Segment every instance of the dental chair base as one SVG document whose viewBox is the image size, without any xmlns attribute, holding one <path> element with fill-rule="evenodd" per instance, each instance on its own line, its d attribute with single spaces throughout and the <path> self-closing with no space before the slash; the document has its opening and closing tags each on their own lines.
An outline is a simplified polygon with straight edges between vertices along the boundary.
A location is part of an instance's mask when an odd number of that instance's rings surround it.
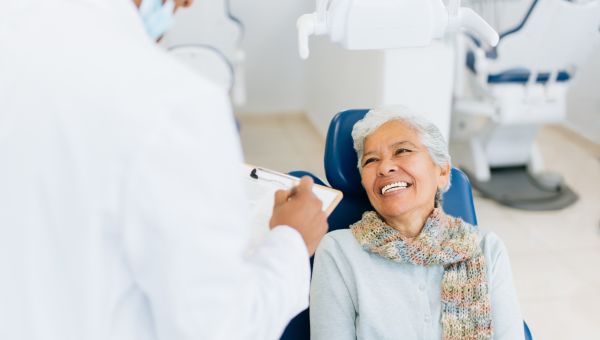
<svg viewBox="0 0 600 340">
<path fill-rule="evenodd" d="M 563 209 L 577 201 L 578 197 L 567 185 L 559 174 L 545 172 L 541 155 L 534 141 L 540 128 L 538 124 L 526 123 L 503 125 L 484 119 L 476 119 L 467 116 L 462 118 L 458 117 L 454 122 L 451 145 L 451 152 L 454 162 L 466 173 L 474 187 L 485 197 L 492 199 L 504 205 L 520 209 L 538 211 Z"/>
<path fill-rule="evenodd" d="M 534 175 L 530 174 L 526 167 L 522 166 L 513 167 L 491 168 L 491 178 L 487 181 L 478 181 L 468 170 L 463 169 L 469 178 L 473 186 L 482 196 L 496 201 L 501 204 L 515 208 L 524 210 L 537 211 L 546 211 L 562 209 L 571 205 L 578 200 L 578 195 L 569 188 L 563 181 L 560 175 L 552 173 L 545 173 Z"/>
</svg>

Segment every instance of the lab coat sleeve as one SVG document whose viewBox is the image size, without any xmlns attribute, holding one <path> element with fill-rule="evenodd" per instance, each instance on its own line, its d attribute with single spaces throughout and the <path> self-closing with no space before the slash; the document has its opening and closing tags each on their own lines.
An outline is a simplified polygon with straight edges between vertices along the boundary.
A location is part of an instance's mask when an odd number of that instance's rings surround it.
<svg viewBox="0 0 600 340">
<path fill-rule="evenodd" d="M 135 153 L 124 179 L 124 199 L 125 203 L 123 241 L 124 253 L 136 285 L 146 297 L 158 339 L 277 339 L 292 317 L 307 307 L 310 273 L 307 249 L 299 233 L 290 227 L 280 226 L 272 230 L 251 256 L 247 252 L 249 229 L 241 176 L 242 162 L 238 138 L 227 99 L 223 93 L 208 86 L 201 95 L 186 101 L 186 94 L 173 95 L 177 98 L 163 114 L 148 117 L 157 122 L 145 126 L 150 137 Z"/>
<path fill-rule="evenodd" d="M 490 273 L 490 288 L 492 312 L 492 320 L 494 340 L 505 340 L 524 339 L 524 333 L 523 322 L 516 292 L 513 282 L 512 272 L 507 251 L 501 240 L 494 233 L 488 233 L 486 241 L 492 250 L 491 256 L 492 260 L 488 273 Z"/>
<path fill-rule="evenodd" d="M 334 239 L 326 235 L 321 242 L 315 255 L 310 298 L 310 312 L 311 340 L 350 340 L 356 339 L 355 319 L 356 313 L 349 289 L 344 279 L 343 272 L 347 272 L 347 263 L 340 258 L 339 246 Z"/>
</svg>

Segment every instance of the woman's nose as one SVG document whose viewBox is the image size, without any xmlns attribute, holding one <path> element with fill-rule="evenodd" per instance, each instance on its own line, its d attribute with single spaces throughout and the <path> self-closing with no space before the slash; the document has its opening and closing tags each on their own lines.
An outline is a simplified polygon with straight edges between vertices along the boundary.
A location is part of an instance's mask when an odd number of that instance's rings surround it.
<svg viewBox="0 0 600 340">
<path fill-rule="evenodd" d="M 378 171 L 380 176 L 385 176 L 391 173 L 395 173 L 398 169 L 397 165 L 394 162 L 390 160 L 382 160 L 379 165 Z"/>
</svg>

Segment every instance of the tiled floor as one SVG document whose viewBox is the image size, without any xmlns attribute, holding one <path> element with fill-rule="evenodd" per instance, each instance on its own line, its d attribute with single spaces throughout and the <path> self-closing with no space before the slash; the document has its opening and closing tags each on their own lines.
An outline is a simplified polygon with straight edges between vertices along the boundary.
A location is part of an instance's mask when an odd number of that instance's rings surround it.
<svg viewBox="0 0 600 340">
<path fill-rule="evenodd" d="M 504 207 L 476 195 L 475 202 L 480 226 L 492 229 L 504 240 L 511 258 L 515 283 L 520 300 L 523 316 L 530 326 L 536 340 L 600 339 L 600 147 L 582 140 L 575 135 L 559 127 L 547 127 L 542 130 L 538 142 L 548 169 L 563 174 L 567 183 L 580 195 L 580 200 L 570 208 L 554 212 L 527 212 Z M 324 179 L 322 165 L 324 140 L 302 115 L 282 115 L 278 116 L 250 116 L 240 117 L 242 142 L 247 162 L 285 172 L 297 169 L 307 170 Z"/>
</svg>

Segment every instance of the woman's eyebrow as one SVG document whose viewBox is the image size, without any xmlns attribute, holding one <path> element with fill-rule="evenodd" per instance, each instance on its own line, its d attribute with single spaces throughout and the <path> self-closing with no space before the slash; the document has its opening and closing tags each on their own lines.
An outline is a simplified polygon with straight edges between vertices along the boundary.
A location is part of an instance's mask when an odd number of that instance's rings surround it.
<svg viewBox="0 0 600 340">
<path fill-rule="evenodd" d="M 389 148 L 392 149 L 402 146 L 412 146 L 413 148 L 417 148 L 417 146 L 411 142 L 409 141 L 398 141 L 400 142 L 396 142 L 390 145 Z M 376 154 L 376 151 L 368 151 L 364 150 L 366 151 L 363 153 L 362 159 L 364 159 L 371 154 Z"/>
<path fill-rule="evenodd" d="M 371 151 L 363 153 L 363 158 L 371 154 L 373 154 L 376 152 L 374 151 Z"/>
<path fill-rule="evenodd" d="M 392 144 L 388 147 L 391 149 L 401 146 L 406 145 L 411 146 L 416 148 L 417 146 L 411 142 L 409 141 L 400 141 Z M 374 154 L 377 152 L 368 150 L 370 151 L 365 150 L 364 154 L 363 152 L 363 157 L 364 157 L 370 154 Z"/>
<path fill-rule="evenodd" d="M 414 147 L 416 147 L 416 145 L 409 141 L 398 141 L 400 142 L 396 142 L 390 145 L 390 148 L 395 148 L 400 146 L 407 145 Z"/>
</svg>

